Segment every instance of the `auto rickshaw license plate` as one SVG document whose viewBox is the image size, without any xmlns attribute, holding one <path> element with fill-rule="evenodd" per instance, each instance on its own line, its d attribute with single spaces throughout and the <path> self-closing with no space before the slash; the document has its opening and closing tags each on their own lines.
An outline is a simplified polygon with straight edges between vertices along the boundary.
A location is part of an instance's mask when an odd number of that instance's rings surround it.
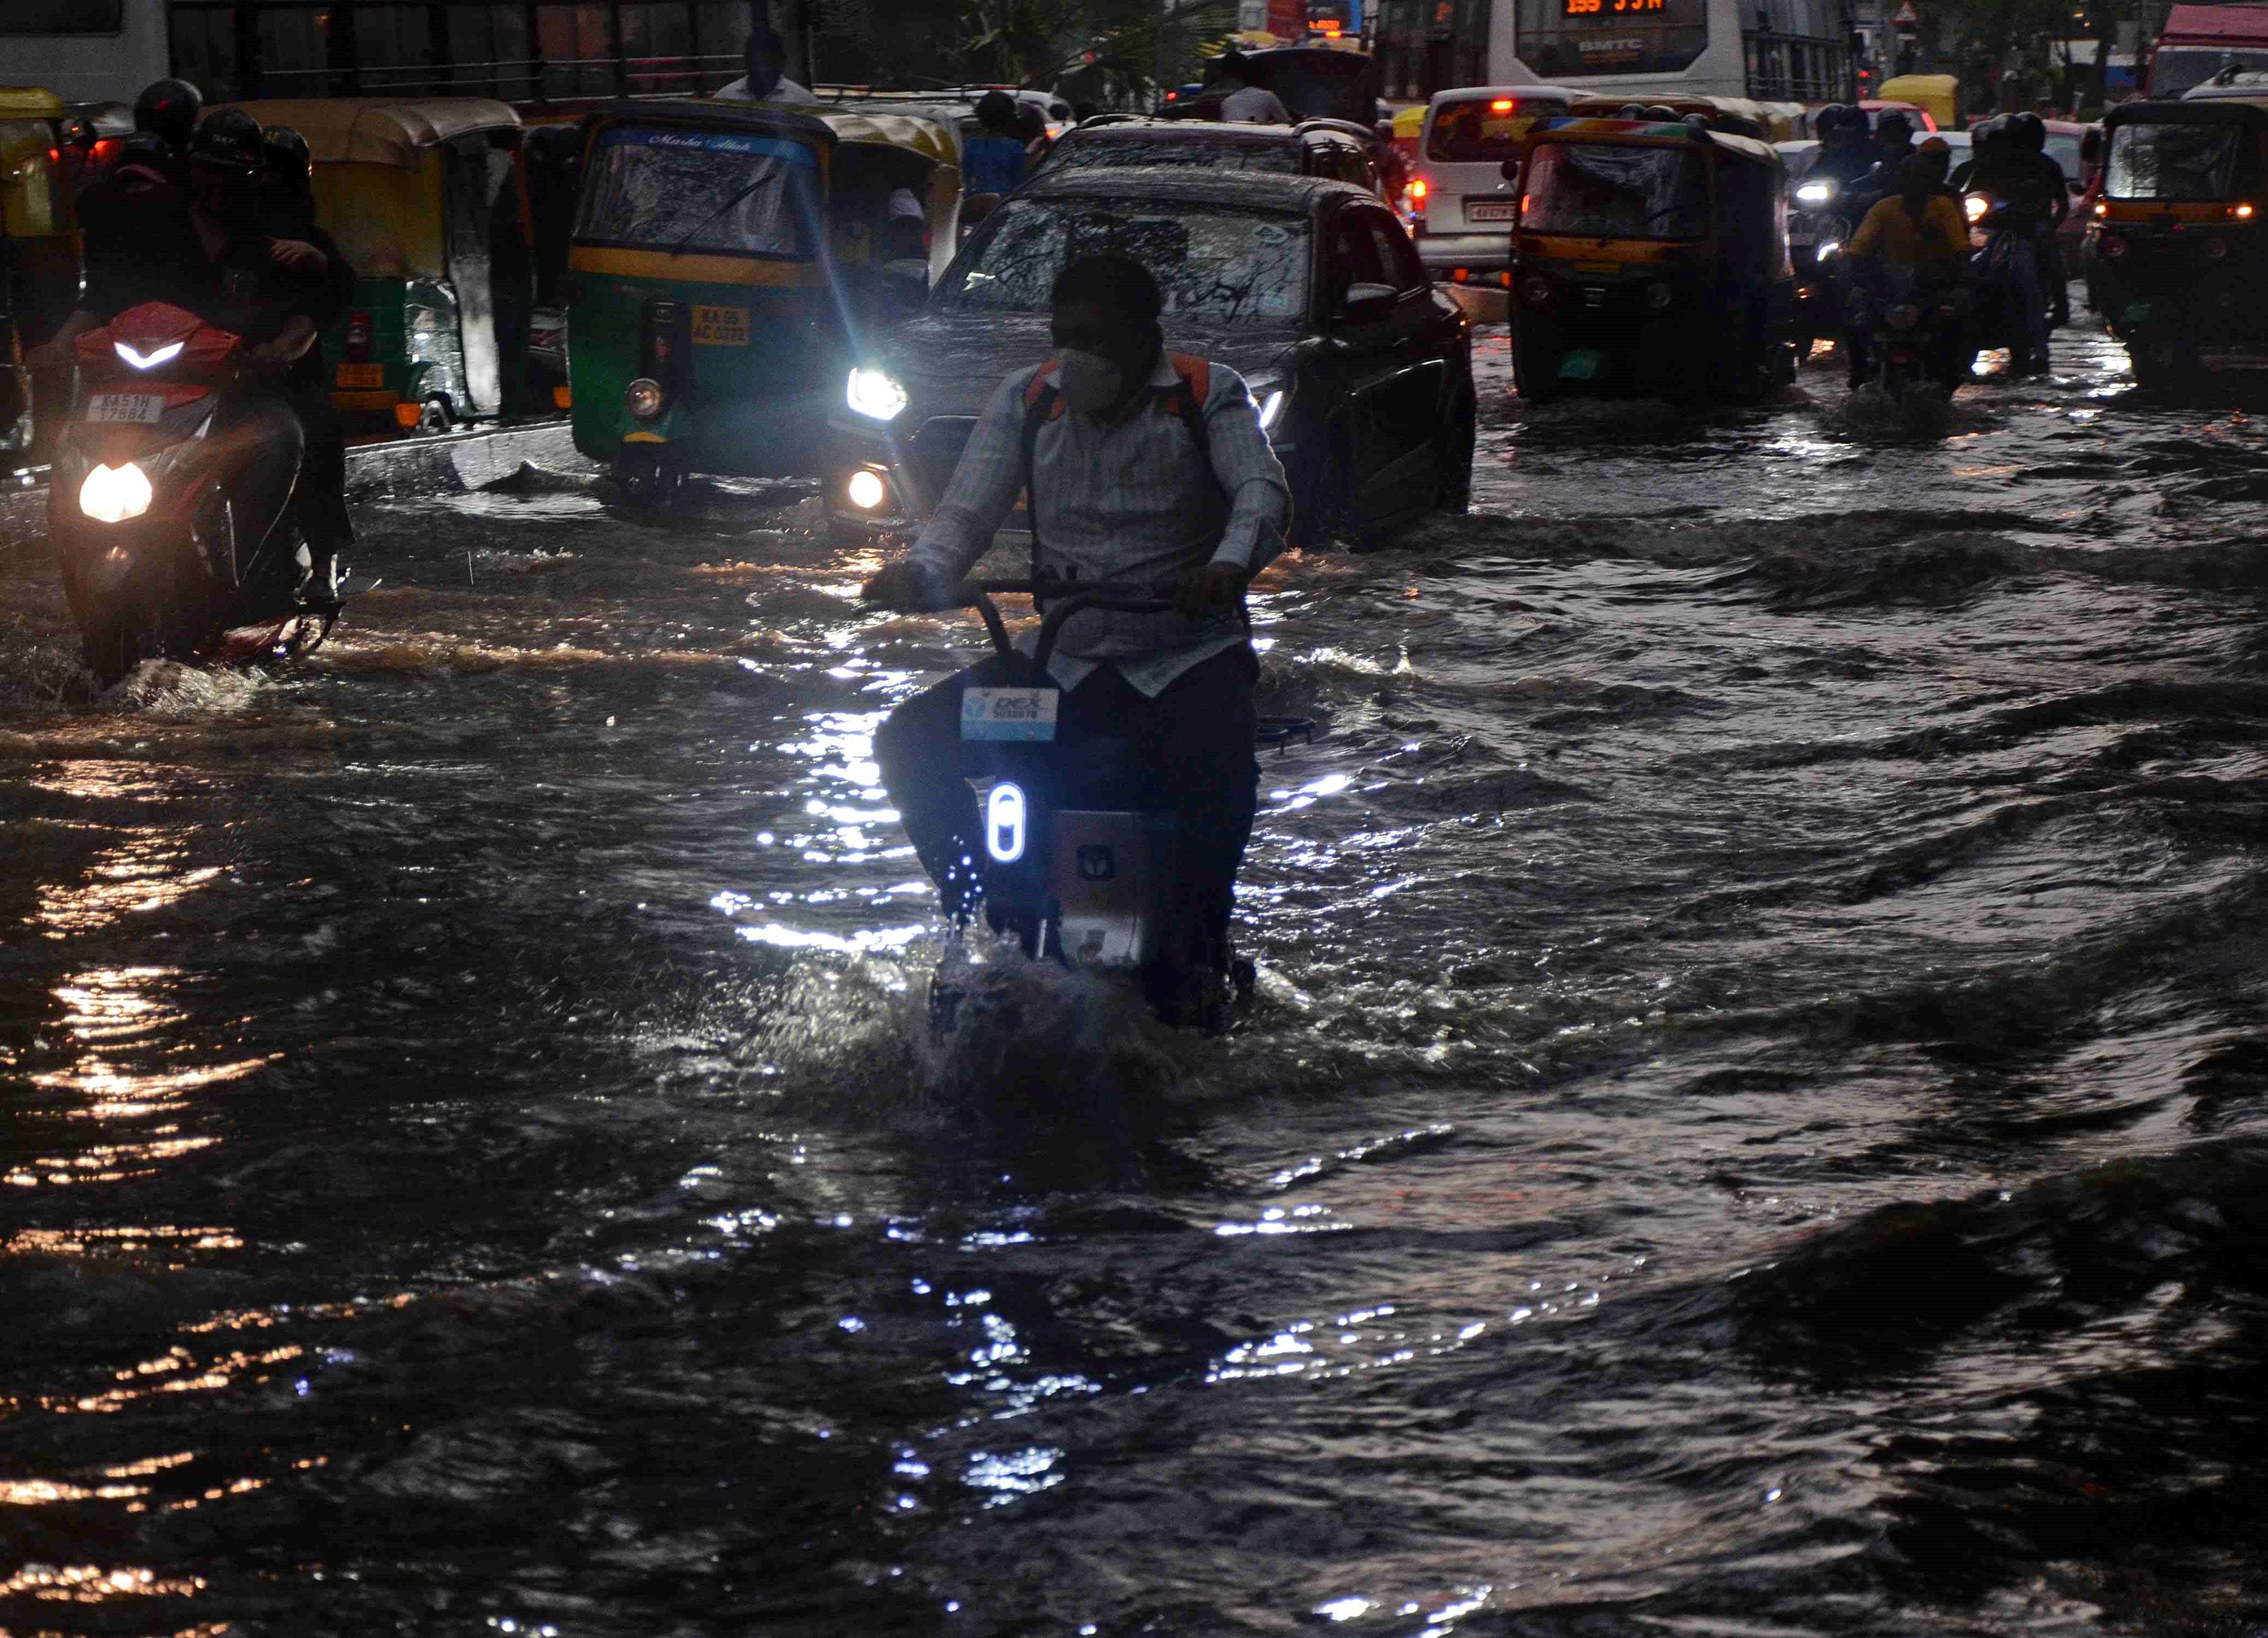
<svg viewBox="0 0 2268 1638">
<path fill-rule="evenodd" d="M 746 347 L 748 342 L 749 311 L 744 307 L 696 305 L 693 308 L 692 339 L 696 345 Z"/>
<path fill-rule="evenodd" d="M 970 687 L 964 692 L 961 735 L 964 741 L 1052 741 L 1055 737 L 1061 691 L 1052 688 Z"/>
<path fill-rule="evenodd" d="M 88 422 L 119 424 L 155 424 L 162 420 L 166 400 L 163 394 L 101 393 L 91 395 L 82 418 Z"/>
<path fill-rule="evenodd" d="M 384 364 L 342 364 L 337 368 L 335 384 L 341 389 L 376 389 L 384 387 Z"/>
</svg>

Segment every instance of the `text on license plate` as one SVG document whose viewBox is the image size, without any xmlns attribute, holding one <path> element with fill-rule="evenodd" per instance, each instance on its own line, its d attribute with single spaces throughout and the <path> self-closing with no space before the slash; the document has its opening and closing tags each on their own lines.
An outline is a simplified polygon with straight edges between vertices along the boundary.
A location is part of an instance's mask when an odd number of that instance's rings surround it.
<svg viewBox="0 0 2268 1638">
<path fill-rule="evenodd" d="M 335 386 L 342 389 L 373 389 L 384 387 L 385 364 L 342 364 L 337 368 Z"/>
<path fill-rule="evenodd" d="M 162 420 L 166 402 L 164 394 L 100 393 L 89 397 L 83 418 L 89 422 L 154 424 Z"/>
<path fill-rule="evenodd" d="M 1510 222 L 1516 219 L 1518 209 L 1516 201 L 1468 201 L 1465 209 L 1466 220 L 1473 222 Z"/>
<path fill-rule="evenodd" d="M 1052 741 L 1055 737 L 1061 691 L 1052 688 L 970 687 L 963 694 L 961 737 L 965 740 L 990 740 Z"/>
<path fill-rule="evenodd" d="M 692 340 L 697 345 L 746 346 L 748 341 L 749 310 L 744 307 L 696 305 L 693 309 Z"/>
</svg>

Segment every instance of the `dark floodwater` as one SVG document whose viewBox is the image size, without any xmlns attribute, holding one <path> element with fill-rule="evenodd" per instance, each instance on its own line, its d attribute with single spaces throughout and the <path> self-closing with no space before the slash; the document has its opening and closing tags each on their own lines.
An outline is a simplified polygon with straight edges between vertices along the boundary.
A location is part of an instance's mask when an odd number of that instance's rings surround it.
<svg viewBox="0 0 2268 1638">
<path fill-rule="evenodd" d="M 1696 424 L 1629 406 L 1526 420 L 1491 398 L 1476 514 L 1379 555 L 1286 562 L 1257 598 L 1272 697 L 1327 720 L 1318 744 L 1270 760 L 1241 907 L 1266 976 L 1257 1016 L 1226 1043 L 1150 1032 L 1100 986 L 1005 970 L 1002 1005 L 942 1054 L 914 1044 L 932 907 L 866 760 L 878 715 L 981 641 L 967 620 L 871 620 L 852 601 L 871 560 L 818 542 L 790 496 L 739 491 L 667 527 L 626 520 L 582 488 L 387 502 L 366 512 L 364 567 L 387 577 L 328 655 L 276 680 L 148 669 L 109 703 L 74 703 L 52 570 L 18 552 L 0 577 L 0 806 L 8 847 L 0 1020 L 9 1113 L 0 1273 L 0 1626 L 18 1633 L 339 1634 L 2243 1634 L 2268 1621 L 2268 1024 L 2263 1023 L 2264 433 L 2242 413 L 2139 399 L 2104 337 L 2064 334 L 2052 381 L 1976 388 L 1941 442 L 1853 442 L 1808 400 Z"/>
</svg>

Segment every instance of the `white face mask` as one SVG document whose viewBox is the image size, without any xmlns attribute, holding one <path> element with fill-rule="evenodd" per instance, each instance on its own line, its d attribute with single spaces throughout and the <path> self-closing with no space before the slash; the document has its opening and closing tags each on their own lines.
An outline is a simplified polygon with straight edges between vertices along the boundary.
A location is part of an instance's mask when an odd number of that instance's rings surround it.
<svg viewBox="0 0 2268 1638">
<path fill-rule="evenodd" d="M 1071 408 L 1086 414 L 1100 414 L 1117 402 L 1123 390 L 1124 374 L 1117 364 L 1101 355 L 1079 350 L 1066 350 L 1060 354 L 1059 392 Z"/>
</svg>

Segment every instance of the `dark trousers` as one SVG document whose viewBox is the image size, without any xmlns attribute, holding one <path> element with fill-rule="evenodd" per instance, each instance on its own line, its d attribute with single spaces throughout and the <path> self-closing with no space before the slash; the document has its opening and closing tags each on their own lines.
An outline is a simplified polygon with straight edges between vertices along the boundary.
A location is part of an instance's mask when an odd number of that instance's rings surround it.
<svg viewBox="0 0 2268 1638">
<path fill-rule="evenodd" d="M 1131 742 L 1144 783 L 1165 793 L 1182 823 L 1174 925 L 1189 929 L 1197 942 L 1185 959 L 1225 970 L 1234 878 L 1251 830 L 1256 803 L 1256 661 L 1249 646 L 1241 644 L 1185 671 L 1154 698 L 1146 697 L 1106 665 L 1060 701 L 1056 744 L 1116 737 Z M 874 760 L 924 866 L 939 887 L 946 913 L 959 922 L 970 913 L 980 890 L 981 820 L 966 776 L 974 770 L 959 738 L 962 693 L 971 686 L 1020 686 L 1027 679 L 994 657 L 950 678 L 895 709 L 874 736 Z"/>
<path fill-rule="evenodd" d="M 306 444 L 295 500 L 298 518 L 306 533 L 312 555 L 319 562 L 352 542 L 353 533 L 344 499 L 345 469 L 344 427 L 324 383 L 319 379 L 310 386 L 295 378 L 287 385 L 283 394 L 300 420 Z"/>
</svg>

